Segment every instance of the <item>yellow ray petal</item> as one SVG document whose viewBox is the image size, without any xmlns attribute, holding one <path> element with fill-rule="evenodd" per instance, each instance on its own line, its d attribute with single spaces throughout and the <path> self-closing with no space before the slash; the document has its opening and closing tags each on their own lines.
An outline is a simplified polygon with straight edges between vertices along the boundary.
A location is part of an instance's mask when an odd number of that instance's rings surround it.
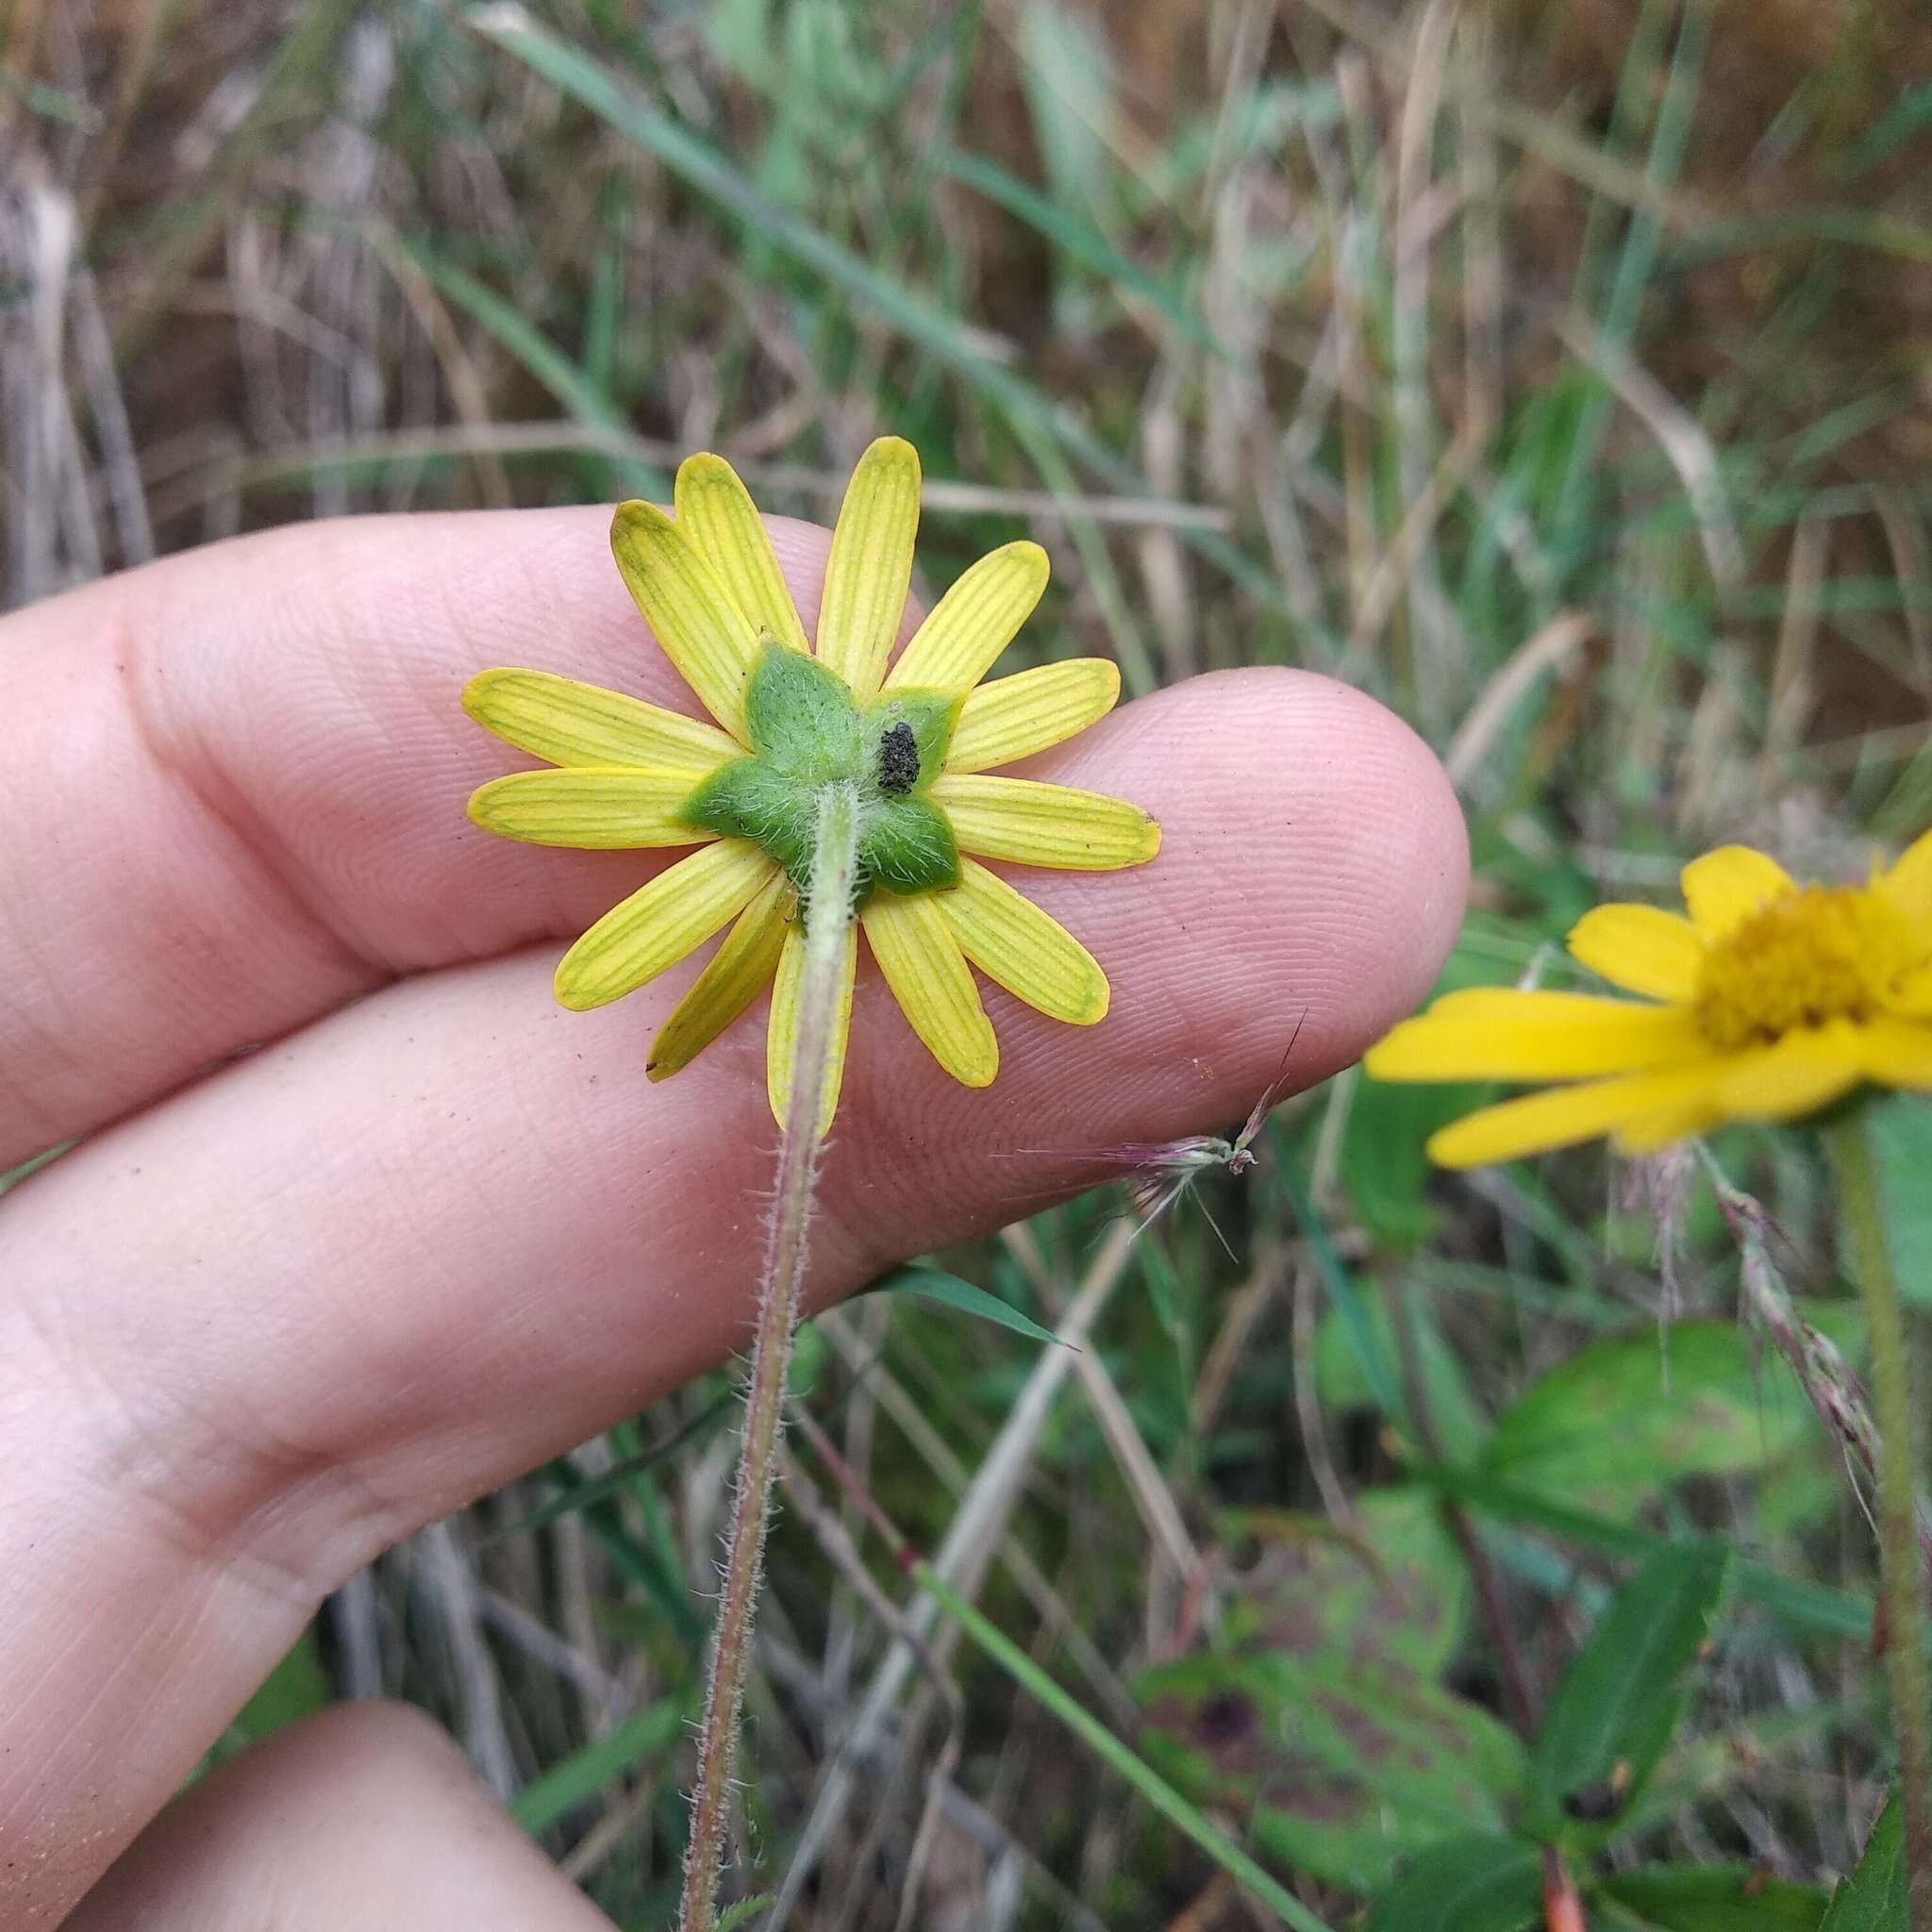
<svg viewBox="0 0 1932 1932">
<path fill-rule="evenodd" d="M 463 708 L 478 724 L 515 746 L 557 765 L 631 765 L 690 772 L 692 785 L 743 752 L 741 743 L 714 726 L 605 689 L 543 672 L 514 668 L 488 669 L 470 679 L 462 693 Z"/>
<path fill-rule="evenodd" d="M 1049 577 L 1048 556 L 1036 542 L 1021 541 L 1008 543 L 975 561 L 952 586 L 920 626 L 886 680 L 887 688 L 913 688 L 962 693 L 981 680 L 1035 608 Z"/>
<path fill-rule="evenodd" d="M 1486 1108 L 1435 1133 L 1427 1144 L 1429 1158 L 1445 1167 L 1467 1168 L 1507 1160 L 1583 1141 L 1674 1108 L 1690 1107 L 1709 1091 L 1722 1064 L 1714 1059 L 1688 1066 L 1551 1090 Z"/>
<path fill-rule="evenodd" d="M 929 894 L 902 897 L 881 889 L 867 904 L 860 917 L 868 941 L 888 984 L 911 1026 L 948 1074 L 971 1088 L 990 1085 L 997 1074 L 998 1045 L 958 938 Z"/>
<path fill-rule="evenodd" d="M 1662 1108 L 1628 1122 L 1612 1131 L 1612 1144 L 1617 1152 L 1631 1158 L 1651 1156 L 1680 1141 L 1703 1137 L 1722 1124 L 1725 1116 L 1723 1107 L 1706 1092 L 1674 1106 Z"/>
<path fill-rule="evenodd" d="M 676 862 L 598 920 L 566 953 L 556 970 L 555 991 L 559 1004 L 579 1010 L 602 1006 L 628 993 L 688 955 L 741 910 L 769 880 L 774 864 L 758 846 L 745 840 L 724 839 Z"/>
<path fill-rule="evenodd" d="M 724 458 L 708 452 L 688 457 L 677 471 L 675 486 L 675 508 L 678 524 L 687 530 L 741 616 L 758 635 L 770 635 L 788 647 L 804 653 L 808 649 L 803 626 L 764 524 L 741 478 Z"/>
<path fill-rule="evenodd" d="M 799 1008 L 799 994 L 805 958 L 805 932 L 801 923 L 786 926 L 783 950 L 777 965 L 767 1040 L 767 1094 L 775 1119 L 782 1130 L 789 1116 Z M 837 1108 L 846 1058 L 856 968 L 858 927 L 849 922 L 845 929 L 841 996 L 835 1016 L 833 1050 L 820 1114 L 819 1134 L 822 1139 L 829 1130 Z"/>
<path fill-rule="evenodd" d="M 836 523 L 815 635 L 817 656 L 845 680 L 861 703 L 874 694 L 900 625 L 909 584 L 920 502 L 920 463 L 914 447 L 899 438 L 888 437 L 875 440 L 863 453 L 852 475 Z"/>
<path fill-rule="evenodd" d="M 1023 758 L 1077 734 L 1111 709 L 1120 695 L 1120 673 L 1112 660 L 1088 658 L 1046 665 L 975 686 L 965 695 L 944 763 L 946 772 L 975 773 Z"/>
<path fill-rule="evenodd" d="M 1886 1006 L 1892 1013 L 1915 1019 L 1932 1019 L 1932 964 L 1910 970 L 1900 977 L 1886 999 Z"/>
<path fill-rule="evenodd" d="M 1374 1078 L 1399 1081 L 1574 1078 L 1625 1072 L 1704 1057 L 1708 1051 L 1690 1016 L 1677 1009 L 1565 992 L 1477 989 L 1444 995 L 1424 1015 L 1401 1024 L 1364 1057 L 1364 1068 Z"/>
<path fill-rule="evenodd" d="M 1932 1024 L 1893 1018 L 1880 1018 L 1868 1023 L 1862 1032 L 1866 1069 L 1870 1077 L 1891 1087 L 1914 1089 L 1932 1088 Z"/>
<path fill-rule="evenodd" d="M 1146 812 L 1127 802 L 1086 791 L 1018 779 L 949 773 L 937 779 L 929 795 L 947 814 L 961 850 L 984 857 L 1058 869 L 1112 870 L 1151 860 L 1160 846 L 1159 827 Z"/>
<path fill-rule="evenodd" d="M 650 1049 L 645 1071 L 653 1082 L 664 1080 L 686 1066 L 738 1018 L 774 976 L 787 931 L 787 910 L 792 897 L 789 879 L 776 870 L 767 885 L 751 901 L 658 1033 Z"/>
<path fill-rule="evenodd" d="M 1566 942 L 1574 957 L 1609 982 L 1631 991 L 1679 1004 L 1693 998 L 1704 954 L 1704 942 L 1692 922 L 1663 909 L 1635 904 L 1608 904 L 1588 912 L 1572 930 Z"/>
<path fill-rule="evenodd" d="M 579 767 L 512 774 L 483 785 L 469 798 L 468 814 L 476 824 L 502 837 L 552 846 L 627 849 L 707 843 L 713 835 L 691 825 L 678 815 L 696 783 L 689 772 L 645 770 L 638 767 Z"/>
<path fill-rule="evenodd" d="M 1110 991 L 1104 973 L 1088 950 L 1050 916 L 1000 877 L 970 858 L 962 858 L 958 887 L 934 896 L 967 958 L 994 981 L 1040 1011 L 1074 1024 L 1091 1024 L 1106 1015 Z"/>
<path fill-rule="evenodd" d="M 1721 940 L 1769 901 L 1795 890 L 1794 882 L 1772 858 L 1741 845 L 1728 845 L 1702 856 L 1684 866 L 1679 880 L 1691 919 L 1707 942 Z"/>
<path fill-rule="evenodd" d="M 691 538 L 657 506 L 636 500 L 619 504 L 613 516 L 610 540 L 614 558 L 633 598 L 659 643 L 706 708 L 741 743 L 745 743 L 744 693 L 759 646 L 757 632 L 742 615 Z"/>
<path fill-rule="evenodd" d="M 1918 837 L 1900 858 L 1882 876 L 1883 888 L 1908 912 L 1932 910 L 1932 829 Z"/>
<path fill-rule="evenodd" d="M 1727 1117 L 1762 1122 L 1781 1122 L 1800 1119 L 1836 1101 L 1864 1078 L 1866 1055 L 1860 1029 L 1842 1021 L 1790 1033 L 1774 1044 L 1725 1060 L 1718 1078 L 1716 1097 Z"/>
</svg>

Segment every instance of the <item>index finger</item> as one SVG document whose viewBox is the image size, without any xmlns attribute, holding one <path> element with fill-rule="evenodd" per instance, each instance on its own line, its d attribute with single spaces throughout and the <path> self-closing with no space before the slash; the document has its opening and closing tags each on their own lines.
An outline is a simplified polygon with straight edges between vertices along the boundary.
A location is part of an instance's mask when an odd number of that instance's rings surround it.
<svg viewBox="0 0 1932 1932">
<path fill-rule="evenodd" d="M 297 526 L 191 552 L 25 609 L 0 621 L 0 716 L 11 724 L 10 755 L 0 759 L 0 1170 L 141 1106 L 237 1050 L 273 1039 L 389 980 L 578 930 L 662 862 L 661 854 L 558 854 L 486 837 L 463 817 L 467 793 L 517 760 L 461 713 L 461 685 L 477 669 L 505 662 L 556 671 L 701 716 L 695 700 L 644 627 L 608 555 L 608 511 L 591 508 L 370 518 Z M 816 612 L 826 539 L 816 526 L 773 518 L 774 541 L 802 610 Z"/>
</svg>

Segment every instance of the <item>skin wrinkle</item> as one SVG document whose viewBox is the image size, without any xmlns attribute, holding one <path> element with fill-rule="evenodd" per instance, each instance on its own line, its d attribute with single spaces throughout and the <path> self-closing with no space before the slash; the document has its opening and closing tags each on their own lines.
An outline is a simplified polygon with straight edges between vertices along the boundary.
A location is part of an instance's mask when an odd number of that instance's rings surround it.
<svg viewBox="0 0 1932 1932">
<path fill-rule="evenodd" d="M 760 1008 L 675 1082 L 649 1088 L 642 1057 L 683 981 L 668 979 L 592 1015 L 558 1013 L 548 984 L 561 941 L 629 890 L 639 873 L 435 828 L 467 784 L 504 770 L 506 750 L 481 735 L 468 762 L 396 770 L 391 826 L 336 859 L 407 941 L 424 942 L 423 894 L 456 899 L 469 944 L 517 929 L 517 894 L 536 891 L 552 938 L 513 957 L 448 967 L 380 991 L 104 1134 L 0 1202 L 9 1294 L 83 1310 L 94 1371 L 138 1415 L 160 1482 L 190 1497 L 212 1554 L 199 1568 L 155 1545 L 142 1504 L 93 1547 L 84 1574 L 33 1563 L 0 1572 L 0 1626 L 28 1632 L 0 1655 L 0 1705 L 43 1715 L 92 1686 L 84 1657 L 28 1672 L 32 1634 L 115 1619 L 129 1664 L 173 1684 L 172 1736 L 126 1750 L 127 1708 L 96 1707 L 97 1737 L 66 1731 L 25 1800 L 48 1843 L 75 1826 L 83 1788 L 101 1860 L 160 1799 L 297 1631 L 307 1608 L 267 1582 L 285 1573 L 309 1599 L 396 1536 L 589 1434 L 742 1344 L 772 1130 L 761 1080 Z M 1220 674 L 1144 702 L 1035 764 L 1039 774 L 1122 793 L 1161 817 L 1169 843 L 1151 870 L 1106 876 L 1025 871 L 1024 887 L 1097 952 L 1115 985 L 1115 1010 L 1094 1030 L 1065 1028 L 990 991 L 1006 1071 L 983 1094 L 948 1083 L 902 1024 L 868 966 L 858 990 L 851 1073 L 831 1156 L 812 1295 L 819 1305 L 906 1253 L 941 1244 L 1065 1191 L 1065 1171 L 1014 1162 L 1015 1146 L 1087 1147 L 1228 1125 L 1276 1072 L 1286 1030 L 1252 987 L 1288 986 L 1317 1008 L 1295 1060 L 1301 1081 L 1340 1065 L 1421 994 L 1451 936 L 1466 856 L 1451 793 L 1423 746 L 1367 699 L 1294 673 Z M 68 1454 L 112 1457 L 98 1403 L 51 1372 L 23 1393 L 18 1440 L 32 1445 L 5 1507 L 17 1549 L 62 1516 Z M 627 608 L 621 645 L 591 623 L 548 651 L 439 640 L 422 688 L 453 700 L 465 668 L 531 657 L 658 698 L 663 691 L 620 666 L 654 661 Z M 374 785 L 382 747 L 354 746 L 300 773 L 267 757 L 263 823 L 299 824 Z M 142 1634 L 208 1591 L 219 1624 L 188 1674 Z M 601 516 L 537 513 L 563 558 L 602 543 Z M 491 625 L 558 629 L 558 612 L 506 614 L 484 598 Z M 0 1818 L 20 1802 L 22 1769 L 0 1755 Z M 38 1369 L 0 1354 L 0 1379 Z M 263 1567 L 243 1578 L 231 1538 Z M 1231 874 L 1242 823 L 1252 841 Z"/>
</svg>

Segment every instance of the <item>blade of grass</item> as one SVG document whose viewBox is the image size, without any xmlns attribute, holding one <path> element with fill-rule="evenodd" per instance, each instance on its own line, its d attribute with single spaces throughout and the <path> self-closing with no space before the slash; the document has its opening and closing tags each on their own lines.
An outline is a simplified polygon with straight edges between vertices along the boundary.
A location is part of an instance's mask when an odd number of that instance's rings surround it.
<svg viewBox="0 0 1932 1932">
<path fill-rule="evenodd" d="M 1228 352 L 1203 322 L 1168 286 L 1116 250 L 1097 230 L 1066 211 L 1046 195 L 985 157 L 948 146 L 934 158 L 938 173 L 986 197 L 1032 228 L 1075 260 L 1146 300 L 1184 337 L 1216 358 L 1228 361 Z"/>
<path fill-rule="evenodd" d="M 991 1658 L 1136 1790 L 1150 1806 L 1186 1835 L 1257 1903 L 1298 1932 L 1332 1932 L 1325 1923 L 1302 1904 L 1088 1711 L 963 1596 L 952 1589 L 924 1561 L 913 1559 L 908 1566 L 910 1575 Z"/>
<path fill-rule="evenodd" d="M 665 1697 L 560 1761 L 517 1794 L 509 1806 L 512 1816 L 531 1834 L 541 1833 L 638 1764 L 665 1757 L 690 1718 L 693 1699 L 686 1697 Z"/>
<path fill-rule="evenodd" d="M 531 24 L 520 7 L 494 5 L 468 14 L 464 21 L 631 141 L 774 247 L 845 291 L 902 335 L 957 372 L 1009 416 L 1043 430 L 1116 489 L 1143 496 L 1152 493 L 1135 469 L 1071 418 L 1036 386 L 998 365 L 974 346 L 966 328 L 802 219 L 774 205 L 720 154 L 675 120 L 629 92 L 591 59 Z M 1263 564 L 1211 531 L 1186 530 L 1183 538 L 1285 621 L 1294 621 L 1287 599 Z"/>
</svg>

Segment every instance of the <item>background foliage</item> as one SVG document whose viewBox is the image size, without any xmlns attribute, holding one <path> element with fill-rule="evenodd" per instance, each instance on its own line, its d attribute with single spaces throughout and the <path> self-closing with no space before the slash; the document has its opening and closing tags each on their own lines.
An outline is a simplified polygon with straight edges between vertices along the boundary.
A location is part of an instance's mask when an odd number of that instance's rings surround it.
<svg viewBox="0 0 1932 1932">
<path fill-rule="evenodd" d="M 685 450 L 723 449 L 770 507 L 824 516 L 866 439 L 893 428 L 925 455 L 927 589 L 998 541 L 1032 531 L 1055 552 L 1055 590 L 1020 652 L 1114 654 L 1133 692 L 1222 663 L 1295 661 L 1375 691 L 1443 752 L 1470 815 L 1477 883 L 1449 984 L 1562 973 L 1548 947 L 1595 897 L 1665 892 L 1685 855 L 1739 837 L 1819 872 L 1854 871 L 1932 814 L 1927 362 L 1932 338 L 1932 25 L 1883 0 L 558 0 L 470 11 L 449 0 L 15 0 L 0 8 L 0 497 L 8 603 L 228 532 L 302 516 L 660 494 Z M 1801 1140 L 1727 1136 L 1715 1159 L 1774 1220 L 1728 1203 L 1682 1159 L 1634 1179 L 1591 1151 L 1453 1182 L 1429 1176 L 1421 1141 L 1470 1096 L 1338 1080 L 1280 1111 L 1251 1175 L 1218 1180 L 1131 1244 L 1114 1191 L 1034 1220 L 825 1321 L 807 1340 L 805 1406 L 950 1582 L 1330 1924 L 1509 1932 L 1542 1920 L 1546 1844 L 1560 1850 L 1597 1925 L 1815 1927 L 1882 1804 L 1890 1747 L 1868 1639 L 1873 1560 L 1848 1460 L 1779 1354 L 1803 1319 L 1857 1360 L 1817 1167 Z M 1235 1926 L 1274 1920 L 899 1574 L 806 1457 L 777 1541 L 753 1730 L 752 1841 L 782 1896 L 757 1923 L 804 1927 Z M 441 1714 L 524 1821 L 623 1925 L 663 1924 L 676 1877 L 686 1740 L 729 1451 L 720 1375 L 412 1541 L 347 1590 L 235 1726 L 233 1746 L 335 1696 L 399 1692 Z M 1908 1293 L 1932 1301 L 1924 1109 L 1887 1118 L 1888 1203 Z M 1894 1820 L 1829 1916 L 1832 1927 L 1896 1924 Z M 995 1292 L 1020 1324 L 985 1324 L 947 1275 Z M 1027 1322 L 1091 1335 L 1078 1355 L 1024 1332 Z"/>
</svg>

